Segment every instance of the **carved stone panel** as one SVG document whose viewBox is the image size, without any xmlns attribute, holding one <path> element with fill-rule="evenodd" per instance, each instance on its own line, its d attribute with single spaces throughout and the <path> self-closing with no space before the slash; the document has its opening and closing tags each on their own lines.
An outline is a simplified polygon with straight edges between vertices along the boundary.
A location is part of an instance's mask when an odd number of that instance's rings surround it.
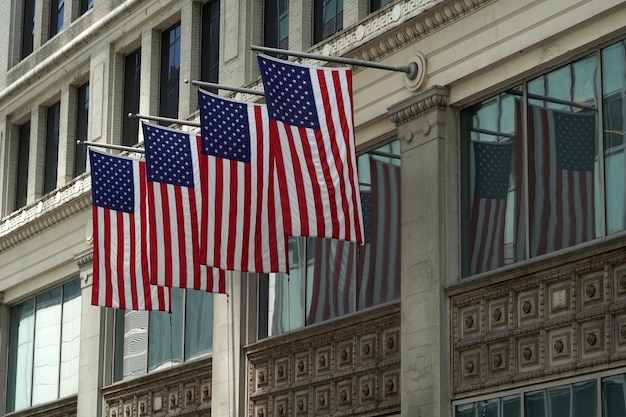
<svg viewBox="0 0 626 417">
<path fill-rule="evenodd" d="M 479 348 L 475 348 L 470 350 L 462 352 L 460 355 L 461 359 L 459 363 L 460 368 L 459 373 L 461 376 L 462 383 L 465 385 L 473 385 L 480 382 L 481 372 L 481 352 Z"/>
<path fill-rule="evenodd" d="M 569 314 L 571 314 L 572 309 L 571 290 L 571 280 L 568 280 L 552 282 L 547 284 L 547 316 L 549 319 Z"/>
<path fill-rule="evenodd" d="M 547 331 L 545 351 L 547 355 L 547 366 L 551 368 L 557 368 L 570 364 L 573 358 L 572 350 L 573 340 L 573 332 L 571 324 L 566 326 L 552 329 Z"/>
<path fill-rule="evenodd" d="M 314 390 L 314 403 L 315 415 L 325 415 L 330 414 L 331 410 L 331 387 L 327 384 L 322 386 L 316 387 Z"/>
<path fill-rule="evenodd" d="M 626 355 L 626 313 L 621 313 L 613 316 L 613 346 L 614 354 L 617 355 L 622 356 Z"/>
<path fill-rule="evenodd" d="M 535 371 L 539 369 L 541 364 L 539 347 L 540 347 L 540 334 L 534 334 L 517 339 L 516 355 L 517 357 L 517 367 L 518 373 L 522 373 Z"/>
<path fill-rule="evenodd" d="M 521 325 L 523 325 L 534 322 L 539 320 L 540 316 L 539 311 L 539 287 L 518 293 L 517 312 L 518 316 L 517 322 Z"/>
<path fill-rule="evenodd" d="M 614 299 L 616 301 L 626 301 L 626 265 L 621 265 L 613 269 L 613 273 L 612 275 Z"/>
<path fill-rule="evenodd" d="M 489 331 L 493 332 L 507 328 L 509 323 L 508 321 L 509 313 L 509 302 L 508 298 L 500 298 L 488 301 L 488 315 L 487 320 L 489 324 Z"/>
<path fill-rule="evenodd" d="M 460 323 L 459 322 L 460 339 L 466 339 L 474 337 L 480 336 L 480 304 L 475 304 L 461 308 L 459 313 Z"/>
<path fill-rule="evenodd" d="M 309 405 L 310 402 L 309 397 L 309 391 L 304 389 L 303 391 L 299 391 L 295 393 L 294 408 L 295 406 L 295 414 L 299 416 L 304 415 L 308 415 Z"/>
<path fill-rule="evenodd" d="M 336 386 L 336 410 L 343 410 L 350 409 L 353 405 L 354 385 L 351 379 L 347 380 L 339 381 Z"/>
<path fill-rule="evenodd" d="M 275 361 L 274 371 L 275 379 L 275 385 L 279 385 L 284 383 L 288 383 L 291 374 L 290 369 L 290 361 L 288 357 L 283 357 Z"/>
<path fill-rule="evenodd" d="M 309 370 L 309 352 L 302 352 L 304 353 L 299 353 L 295 355 L 295 380 L 297 381 L 309 378 L 310 377 Z"/>
<path fill-rule="evenodd" d="M 337 370 L 345 369 L 354 366 L 353 354 L 354 344 L 352 341 L 347 341 L 338 344 L 337 347 L 336 358 L 337 358 L 336 362 Z"/>
<path fill-rule="evenodd" d="M 593 321 L 585 322 L 580 324 L 579 336 L 580 356 L 580 360 L 592 359 L 604 353 L 605 340 L 604 339 L 604 320 L 595 320 Z"/>
<path fill-rule="evenodd" d="M 580 297 L 580 303 L 581 309 L 590 308 L 594 307 L 604 302 L 604 279 L 605 275 L 604 271 L 596 271 L 584 274 L 581 274 L 578 281 L 579 285 L 577 291 Z"/>
<path fill-rule="evenodd" d="M 368 334 L 360 338 L 359 363 L 362 364 L 371 363 L 377 359 L 377 339 L 375 334 Z"/>
<path fill-rule="evenodd" d="M 509 341 L 507 340 L 490 344 L 488 348 L 488 364 L 487 362 L 490 378 L 501 378 L 506 376 L 509 371 Z"/>
</svg>

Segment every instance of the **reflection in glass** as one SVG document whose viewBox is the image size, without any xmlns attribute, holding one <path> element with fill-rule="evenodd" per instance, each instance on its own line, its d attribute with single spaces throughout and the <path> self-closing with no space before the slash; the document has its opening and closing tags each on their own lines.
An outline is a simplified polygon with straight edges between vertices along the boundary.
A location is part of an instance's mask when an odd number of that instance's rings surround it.
<svg viewBox="0 0 626 417">
<path fill-rule="evenodd" d="M 212 351 L 213 343 L 213 316 L 214 298 L 213 294 L 201 291 L 191 290 L 187 290 L 186 295 L 185 318 L 185 360 L 193 358 Z"/>
<path fill-rule="evenodd" d="M 31 299 L 11 308 L 10 317 L 9 354 L 7 388 L 7 412 L 17 411 L 30 406 L 32 383 L 32 377 L 34 333 L 34 299 Z"/>
<path fill-rule="evenodd" d="M 602 397 L 603 417 L 621 417 L 626 416 L 626 374 L 622 374 L 602 379 Z"/>
<path fill-rule="evenodd" d="M 178 288 L 172 288 L 172 313 L 160 311 L 150 311 L 149 316 L 148 339 L 148 371 L 164 368 L 182 362 L 183 318 L 183 301 L 184 291 Z"/>
<path fill-rule="evenodd" d="M 54 289 L 36 297 L 35 326 L 35 335 L 33 370 L 33 393 L 32 404 L 34 405 L 53 400 L 57 398 L 59 385 L 61 322 L 61 308 L 62 286 Z"/>
<path fill-rule="evenodd" d="M 59 397 L 64 397 L 78 392 L 79 355 L 80 347 L 80 335 L 81 315 L 80 280 L 74 280 L 63 286 L 62 329 Z"/>
</svg>

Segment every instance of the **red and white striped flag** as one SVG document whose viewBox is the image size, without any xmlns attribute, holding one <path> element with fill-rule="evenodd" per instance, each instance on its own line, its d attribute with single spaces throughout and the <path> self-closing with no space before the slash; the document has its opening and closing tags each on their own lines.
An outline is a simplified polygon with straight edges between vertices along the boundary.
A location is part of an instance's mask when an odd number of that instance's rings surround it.
<svg viewBox="0 0 626 417">
<path fill-rule="evenodd" d="M 199 100 L 202 140 L 202 151 L 208 161 L 207 178 L 202 180 L 206 183 L 204 210 L 201 225 L 202 229 L 201 254 L 207 264 L 224 269 L 248 272 L 288 272 L 287 244 L 278 200 L 279 196 L 270 177 L 270 154 L 267 110 L 264 105 L 240 102 L 199 90 Z"/>
<path fill-rule="evenodd" d="M 352 96 L 352 71 L 347 68 L 315 68 L 258 54 L 258 57 L 271 124 L 270 130 L 275 168 L 282 198 L 282 210 L 287 235 L 298 236 L 326 237 L 363 243 L 363 231 L 361 205 L 357 179 Z"/>
<path fill-rule="evenodd" d="M 148 237 L 147 187 L 145 162 L 135 159 L 111 155 L 89 149 L 90 156 L 92 191 L 92 203 L 94 250 L 92 300 L 93 305 L 125 309 L 171 311 L 171 289 L 150 284 L 148 269 L 148 255 L 147 251 Z"/>
<path fill-rule="evenodd" d="M 588 241 L 596 237 L 594 198 L 594 168 L 597 152 L 596 112 L 574 112 L 550 109 L 528 105 L 528 127 L 529 195 L 530 257 L 536 256 Z"/>
<path fill-rule="evenodd" d="M 150 242 L 150 271 L 151 283 L 164 286 L 193 289 L 219 293 L 226 293 L 226 271 L 200 264 L 200 219 L 202 199 L 201 171 L 206 171 L 206 158 L 200 153 L 200 138 L 195 134 L 143 122 L 144 143 L 147 169 Z"/>
</svg>

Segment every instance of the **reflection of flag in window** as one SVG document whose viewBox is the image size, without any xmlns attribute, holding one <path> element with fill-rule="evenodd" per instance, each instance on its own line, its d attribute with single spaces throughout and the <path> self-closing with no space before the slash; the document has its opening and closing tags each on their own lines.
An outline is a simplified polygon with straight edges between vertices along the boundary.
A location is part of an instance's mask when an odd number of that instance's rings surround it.
<svg viewBox="0 0 626 417">
<path fill-rule="evenodd" d="M 353 302 L 354 297 L 355 257 L 356 243 L 342 240 L 319 238 L 309 239 L 314 246 L 314 260 L 312 277 L 312 288 L 310 292 L 310 299 L 308 303 L 307 324 L 312 324 L 340 316 L 354 311 Z"/>
<path fill-rule="evenodd" d="M 222 293 L 226 293 L 226 278 L 225 271 L 200 264 L 199 235 L 199 225 L 202 200 L 202 188 L 200 184 L 200 170 L 207 170 L 200 151 L 200 138 L 194 134 L 147 123 L 143 123 L 148 187 L 148 201 L 150 233 L 150 275 L 152 284 Z"/>
<path fill-rule="evenodd" d="M 171 289 L 150 284 L 148 269 L 148 229 L 146 187 L 147 189 L 145 162 L 134 159 L 121 157 L 90 150 L 91 177 L 92 185 L 94 251 L 92 297 L 92 305 L 137 310 L 158 310 L 171 311 Z"/>
<path fill-rule="evenodd" d="M 530 233 L 530 256 L 536 256 L 587 241 L 595 237 L 594 191 L 594 166 L 596 151 L 596 115 L 592 113 L 576 113 L 548 109 L 535 106 L 528 106 L 528 129 Z"/>
<path fill-rule="evenodd" d="M 362 191 L 361 195 L 365 236 L 365 245 L 359 248 L 359 256 L 357 278 L 358 308 L 361 309 L 397 299 L 400 295 L 400 262 L 401 256 L 400 237 L 400 166 L 371 157 L 370 161 L 371 193 Z"/>
<path fill-rule="evenodd" d="M 282 212 L 285 219 L 285 234 L 292 236 L 328 237 L 363 243 L 363 235 L 361 207 L 357 178 L 352 97 L 352 72 L 346 68 L 315 68 L 258 54 L 269 116 L 274 160 L 282 198 Z"/>
<path fill-rule="evenodd" d="M 471 268 L 471 273 L 475 274 L 503 266 L 504 262 L 504 239 L 508 190 L 514 143 L 472 142 L 471 149 L 473 160 L 473 165 L 471 183 L 473 187 L 471 214 L 471 245 L 472 249 Z"/>
</svg>

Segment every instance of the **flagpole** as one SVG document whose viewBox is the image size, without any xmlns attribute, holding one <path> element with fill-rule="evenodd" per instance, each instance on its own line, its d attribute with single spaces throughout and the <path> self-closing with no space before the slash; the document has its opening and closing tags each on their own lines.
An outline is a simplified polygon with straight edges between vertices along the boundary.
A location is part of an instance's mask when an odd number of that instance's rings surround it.
<svg viewBox="0 0 626 417">
<path fill-rule="evenodd" d="M 298 57 L 303 58 L 319 60 L 344 64 L 361 66 L 405 73 L 408 79 L 413 80 L 417 78 L 418 72 L 418 66 L 416 62 L 411 62 L 406 66 L 391 65 L 375 62 L 342 57 L 331 56 L 314 54 L 302 52 L 286 50 L 275 48 L 252 45 L 250 49 L 260 52 L 273 53 Z"/>
<path fill-rule="evenodd" d="M 186 83 L 190 83 L 193 85 L 206 88 L 213 88 L 231 91 L 243 93 L 248 94 L 264 96 L 264 92 L 259 90 L 230 86 L 215 83 L 193 80 L 190 81 L 186 79 L 183 81 Z"/>
<path fill-rule="evenodd" d="M 119 145 L 101 143 L 88 141 L 82 141 L 78 140 L 76 143 L 79 145 L 104 148 L 131 152 L 144 154 L 145 150 L 142 148 L 130 147 Z"/>
<path fill-rule="evenodd" d="M 182 119 L 177 119 L 164 117 L 144 115 L 131 113 L 127 113 L 129 118 L 142 119 L 173 124 L 177 124 L 195 127 L 201 127 L 200 123 Z"/>
</svg>

